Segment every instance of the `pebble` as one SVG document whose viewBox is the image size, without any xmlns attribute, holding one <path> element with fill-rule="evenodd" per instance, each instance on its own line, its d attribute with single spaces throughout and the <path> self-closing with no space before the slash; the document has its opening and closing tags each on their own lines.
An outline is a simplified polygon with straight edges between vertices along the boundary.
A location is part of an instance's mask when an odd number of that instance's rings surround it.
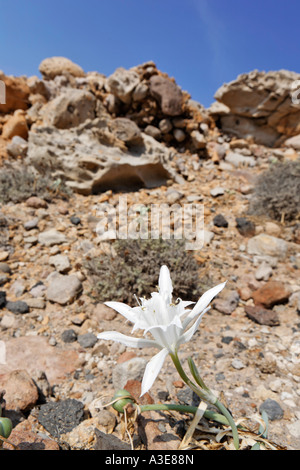
<svg viewBox="0 0 300 470">
<path fill-rule="evenodd" d="M 245 310 L 246 315 L 252 320 L 261 325 L 278 326 L 280 323 L 278 316 L 278 315 L 274 310 L 266 309 L 259 305 L 257 306 L 246 305 L 244 308 Z"/>
<path fill-rule="evenodd" d="M 49 264 L 55 266 L 55 267 L 58 272 L 63 274 L 68 272 L 71 268 L 70 261 L 67 255 L 57 254 L 55 255 L 50 257 L 49 260 Z"/>
<path fill-rule="evenodd" d="M 65 305 L 69 303 L 72 303 L 82 290 L 82 284 L 76 275 L 64 275 L 57 273 L 53 273 L 50 278 L 48 288 L 46 292 L 46 296 L 49 301 L 57 303 L 61 305 Z"/>
<path fill-rule="evenodd" d="M 63 342 L 67 343 L 71 343 L 76 341 L 77 340 L 77 336 L 76 332 L 72 329 L 67 329 L 62 332 L 61 337 L 63 341 Z"/>
<path fill-rule="evenodd" d="M 246 218 L 242 217 L 238 217 L 237 219 L 236 217 L 236 226 L 238 230 L 241 235 L 247 237 L 251 237 L 255 235 L 255 227 L 254 223 Z"/>
<path fill-rule="evenodd" d="M 81 224 L 81 219 L 78 217 L 74 215 L 70 217 L 70 220 L 72 224 L 76 226 L 80 224 Z"/>
<path fill-rule="evenodd" d="M 220 227 L 227 228 L 228 226 L 228 222 L 225 217 L 221 214 L 219 214 L 214 217 L 213 222 L 215 226 Z"/>
<path fill-rule="evenodd" d="M 268 398 L 260 405 L 259 410 L 261 414 L 264 410 L 268 416 L 269 420 L 273 421 L 282 419 L 284 412 L 280 405 L 275 400 Z"/>
<path fill-rule="evenodd" d="M 48 207 L 47 202 L 40 198 L 35 196 L 33 196 L 26 200 L 26 205 L 29 207 L 37 209 L 40 208 L 46 208 Z"/>
<path fill-rule="evenodd" d="M 271 266 L 264 262 L 263 262 L 256 271 L 255 274 L 255 278 L 260 281 L 261 280 L 268 281 L 269 279 L 272 275 L 273 271 Z"/>
<path fill-rule="evenodd" d="M 46 305 L 45 300 L 42 298 L 30 298 L 26 299 L 26 304 L 27 304 L 29 308 L 38 309 L 44 309 Z"/>
<path fill-rule="evenodd" d="M 41 232 L 38 236 L 38 240 L 41 245 L 47 246 L 51 246 L 64 243 L 67 241 L 65 235 L 58 231 L 54 229 L 51 229 L 44 232 Z"/>
<path fill-rule="evenodd" d="M 6 263 L 4 262 L 0 262 L 0 272 L 6 273 L 7 274 L 11 274 L 11 270 L 10 266 Z"/>
<path fill-rule="evenodd" d="M 235 309 L 237 308 L 239 301 L 240 297 L 238 293 L 239 292 L 233 291 L 225 298 L 216 298 L 213 302 L 213 307 L 220 312 L 226 315 L 228 315 L 232 314 Z"/>
<path fill-rule="evenodd" d="M 39 218 L 37 217 L 35 218 L 30 220 L 24 223 L 24 229 L 28 231 L 33 229 L 37 227 L 39 222 Z"/>
<path fill-rule="evenodd" d="M 218 187 L 220 186 L 216 187 L 210 190 L 210 193 L 212 197 L 216 197 L 221 196 L 225 194 L 225 189 L 222 187 Z"/>
<path fill-rule="evenodd" d="M 89 348 L 93 347 L 96 343 L 98 341 L 97 336 L 92 333 L 87 333 L 78 336 L 77 340 L 82 348 Z"/>
<path fill-rule="evenodd" d="M 0 291 L 0 309 L 4 308 L 6 304 L 6 292 L 4 291 Z"/>
<path fill-rule="evenodd" d="M 29 312 L 29 307 L 27 303 L 19 300 L 20 301 L 7 301 L 5 307 L 10 311 L 15 314 L 25 314 Z"/>
<path fill-rule="evenodd" d="M 236 358 L 231 362 L 231 366 L 235 369 L 240 370 L 246 367 L 245 366 L 245 365 L 240 359 Z"/>
</svg>

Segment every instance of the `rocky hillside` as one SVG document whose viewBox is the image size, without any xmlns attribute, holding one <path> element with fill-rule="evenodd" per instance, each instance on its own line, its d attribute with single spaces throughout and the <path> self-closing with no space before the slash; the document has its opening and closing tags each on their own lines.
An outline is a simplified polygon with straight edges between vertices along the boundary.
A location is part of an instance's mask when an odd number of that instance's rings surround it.
<svg viewBox="0 0 300 470">
<path fill-rule="evenodd" d="M 227 284 L 203 319 L 198 332 L 181 352 L 183 360 L 192 355 L 206 382 L 222 395 L 236 420 L 266 410 L 270 420 L 269 437 L 274 445 L 299 450 L 300 426 L 300 250 L 300 105 L 292 99 L 291 92 L 300 75 L 290 71 L 264 72 L 253 71 L 216 90 L 214 103 L 207 110 L 151 61 L 127 70 L 120 67 L 109 78 L 98 72 L 84 72 L 80 66 L 65 58 L 54 57 L 43 60 L 39 68 L 41 77 L 11 77 L 0 71 L 0 80 L 5 83 L 6 99 L 0 106 L 0 385 L 3 415 L 12 418 L 14 428 L 9 440 L 20 448 L 71 449 L 107 448 L 107 434 L 116 439 L 116 449 L 130 446 L 128 436 L 123 434 L 120 418 L 110 407 L 104 409 L 98 404 L 109 402 L 116 389 L 125 387 L 138 397 L 141 378 L 152 351 L 126 348 L 121 345 L 97 339 L 97 333 L 108 329 L 130 334 L 131 328 L 116 312 L 104 305 L 105 300 L 118 300 L 132 304 L 133 294 L 149 296 L 156 288 L 161 263 L 169 264 L 175 284 L 174 289 L 184 300 L 196 300 L 206 289 L 226 280 Z M 119 206 L 120 197 L 126 197 L 129 223 L 151 212 L 152 204 L 181 207 L 201 206 L 204 211 L 204 247 L 187 251 L 178 240 L 176 217 L 171 225 L 172 237 L 167 243 L 154 241 L 144 244 L 138 240 L 114 240 L 109 230 L 99 235 L 99 225 Z M 188 425 L 188 415 L 149 412 L 147 424 L 137 421 L 133 434 L 135 448 L 176 450 Z M 178 378 L 172 364 L 167 361 L 146 401 L 190 404 L 193 398 Z M 206 433 L 210 424 L 203 419 L 203 427 L 195 432 L 193 445 L 199 448 L 225 448 Z"/>
</svg>

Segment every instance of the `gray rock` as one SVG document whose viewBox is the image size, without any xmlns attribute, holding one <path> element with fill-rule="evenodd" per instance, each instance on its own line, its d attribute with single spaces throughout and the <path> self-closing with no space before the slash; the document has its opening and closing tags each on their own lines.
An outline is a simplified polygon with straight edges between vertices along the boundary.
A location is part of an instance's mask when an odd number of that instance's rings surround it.
<svg viewBox="0 0 300 470">
<path fill-rule="evenodd" d="M 213 221 L 214 225 L 218 227 L 228 228 L 228 222 L 225 217 L 221 214 L 217 214 L 214 218 Z"/>
<path fill-rule="evenodd" d="M 76 341 L 77 340 L 77 336 L 76 332 L 72 329 L 66 329 L 68 330 L 64 330 L 61 335 L 61 339 L 62 339 L 64 343 L 71 343 Z"/>
<path fill-rule="evenodd" d="M 234 369 L 240 370 L 246 367 L 245 366 L 245 365 L 240 359 L 236 358 L 232 360 L 231 365 Z"/>
<path fill-rule="evenodd" d="M 38 240 L 41 245 L 47 246 L 51 246 L 59 244 L 66 243 L 67 240 L 64 234 L 54 229 L 52 229 L 42 232 L 38 235 Z"/>
<path fill-rule="evenodd" d="M 237 308 L 239 301 L 239 295 L 236 291 L 232 291 L 226 298 L 219 298 L 215 299 L 213 303 L 213 307 L 217 310 L 226 315 L 230 315 Z"/>
<path fill-rule="evenodd" d="M 5 307 L 10 311 L 15 314 L 24 314 L 29 312 L 29 308 L 26 302 L 22 301 L 7 301 Z"/>
<path fill-rule="evenodd" d="M 97 336 L 92 333 L 87 333 L 85 334 L 79 335 L 77 339 L 81 347 L 85 348 L 89 348 L 93 347 L 96 343 L 98 341 Z"/>
<path fill-rule="evenodd" d="M 94 446 L 94 450 L 103 451 L 130 451 L 131 449 L 131 445 L 121 440 L 117 437 L 111 434 L 107 435 L 107 434 L 95 428 L 96 442 Z"/>
<path fill-rule="evenodd" d="M 282 239 L 278 238 L 262 233 L 248 240 L 247 248 L 248 254 L 262 256 L 266 255 L 267 256 L 274 256 L 280 259 L 284 259 L 287 255 L 288 245 L 286 241 Z"/>
<path fill-rule="evenodd" d="M 168 116 L 179 116 L 182 112 L 183 98 L 181 89 L 172 81 L 168 78 L 163 77 L 159 75 L 153 75 L 150 79 L 149 84 L 150 92 L 153 97 L 158 101 L 161 107 L 163 113 Z"/>
<path fill-rule="evenodd" d="M 68 256 L 59 254 L 52 256 L 49 259 L 49 264 L 55 266 L 56 270 L 60 273 L 67 273 L 71 268 L 70 262 Z"/>
<path fill-rule="evenodd" d="M 47 299 L 52 302 L 58 303 L 61 305 L 65 305 L 73 302 L 82 291 L 82 285 L 77 276 L 75 275 L 62 275 L 58 273 L 54 273 L 50 276 L 49 285 L 46 294 Z"/>
<path fill-rule="evenodd" d="M 268 416 L 269 420 L 273 421 L 274 420 L 278 420 L 282 418 L 284 414 L 284 412 L 280 405 L 274 400 L 268 398 L 260 405 L 259 410 L 261 414 L 264 410 Z"/>
<path fill-rule="evenodd" d="M 49 402 L 40 406 L 38 417 L 39 423 L 54 437 L 58 438 L 62 434 L 69 432 L 81 423 L 84 419 L 84 405 L 80 401 L 73 399 L 68 399 L 55 402 Z"/>
<path fill-rule="evenodd" d="M 35 218 L 28 221 L 24 223 L 24 226 L 25 230 L 29 230 L 28 231 L 33 229 L 37 227 L 38 225 L 39 219 L 40 218 L 36 217 Z"/>
<path fill-rule="evenodd" d="M 115 390 L 118 390 L 124 388 L 128 380 L 137 380 L 141 381 L 142 380 L 147 363 L 146 359 L 135 357 L 123 363 L 116 365 L 113 370 L 112 375 L 113 383 Z"/>
</svg>

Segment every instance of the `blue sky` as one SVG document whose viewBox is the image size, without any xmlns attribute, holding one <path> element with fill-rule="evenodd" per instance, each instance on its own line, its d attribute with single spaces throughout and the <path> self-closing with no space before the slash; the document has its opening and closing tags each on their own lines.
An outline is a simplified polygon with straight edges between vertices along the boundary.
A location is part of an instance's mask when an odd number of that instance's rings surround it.
<svg viewBox="0 0 300 470">
<path fill-rule="evenodd" d="M 0 70 L 9 75 L 40 75 L 38 69 L 40 63 L 44 58 L 54 56 L 65 56 L 77 63 L 86 71 L 97 71 L 109 76 L 118 66 L 129 68 L 152 59 L 160 70 L 175 78 L 176 82 L 196 100 L 208 107 L 214 100 L 214 93 L 224 83 L 235 79 L 239 74 L 248 72 L 254 69 L 267 70 L 285 69 L 300 72 L 299 54 L 300 0 L 98 0 L 0 0 Z"/>
</svg>

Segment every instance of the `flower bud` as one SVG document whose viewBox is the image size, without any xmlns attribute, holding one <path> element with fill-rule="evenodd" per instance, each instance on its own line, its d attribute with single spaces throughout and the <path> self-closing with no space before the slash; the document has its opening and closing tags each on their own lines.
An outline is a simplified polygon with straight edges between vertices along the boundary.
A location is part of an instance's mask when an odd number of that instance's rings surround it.
<svg viewBox="0 0 300 470">
<path fill-rule="evenodd" d="M 10 419 L 8 418 L 1 417 L 0 420 L 0 436 L 4 437 L 6 439 L 10 436 L 12 429 L 12 423 Z"/>
<path fill-rule="evenodd" d="M 133 398 L 128 391 L 124 389 L 119 389 L 115 394 L 113 398 L 113 400 L 117 400 L 112 405 L 113 408 L 120 413 L 124 413 L 124 408 L 127 404 L 131 403 L 131 404 L 135 403 Z"/>
</svg>

